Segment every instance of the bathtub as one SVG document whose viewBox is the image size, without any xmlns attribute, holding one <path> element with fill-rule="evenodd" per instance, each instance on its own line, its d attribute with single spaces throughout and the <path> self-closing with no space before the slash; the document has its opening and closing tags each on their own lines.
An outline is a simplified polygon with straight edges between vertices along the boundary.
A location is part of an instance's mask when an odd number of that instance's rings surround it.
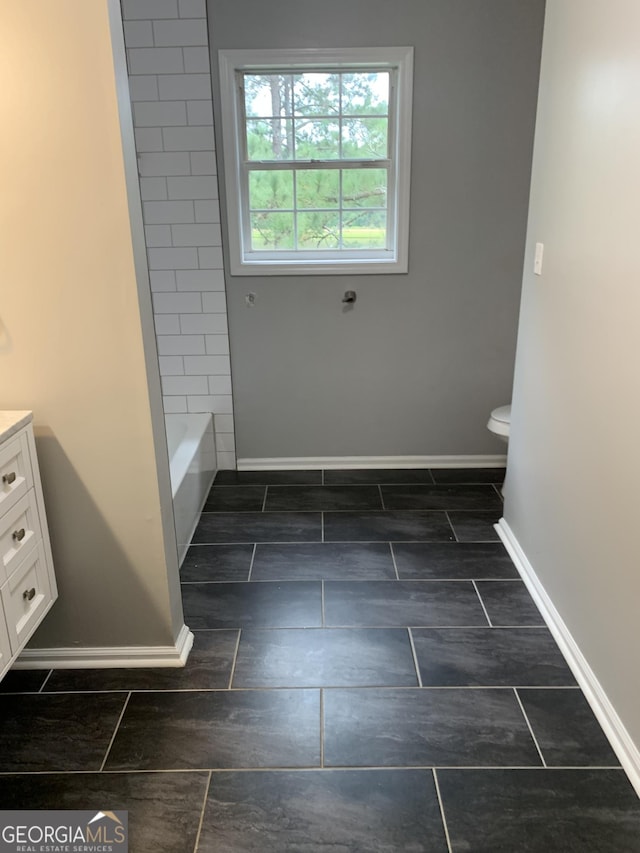
<svg viewBox="0 0 640 853">
<path fill-rule="evenodd" d="M 215 441 L 211 414 L 167 414 L 165 418 L 176 533 L 178 548 L 179 564 L 182 564 L 201 511 L 216 472 Z"/>
</svg>

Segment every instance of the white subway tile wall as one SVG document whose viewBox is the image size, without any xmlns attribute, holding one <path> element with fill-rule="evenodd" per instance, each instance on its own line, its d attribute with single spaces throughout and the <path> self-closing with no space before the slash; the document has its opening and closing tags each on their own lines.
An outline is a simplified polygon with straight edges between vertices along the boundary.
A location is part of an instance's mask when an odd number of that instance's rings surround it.
<svg viewBox="0 0 640 853">
<path fill-rule="evenodd" d="M 162 133 L 160 128 L 135 128 L 135 134 L 136 146 L 138 154 L 142 152 L 155 152 L 162 151 L 163 142 L 162 137 Z"/>
<path fill-rule="evenodd" d="M 210 412 L 214 415 L 218 468 L 234 468 L 236 464 L 229 350 L 213 128 L 210 70 L 205 0 L 122 0 L 124 23 L 145 229 L 165 413 Z"/>
<path fill-rule="evenodd" d="M 151 225 L 145 226 L 145 233 L 146 245 L 149 247 L 168 247 L 172 246 L 172 242 L 171 229 L 169 225 L 155 224 Z"/>
<path fill-rule="evenodd" d="M 224 291 L 224 281 L 222 270 L 208 270 L 185 270 L 177 271 L 177 290 L 184 291 Z"/>
<path fill-rule="evenodd" d="M 140 181 L 141 197 L 143 201 L 152 200 L 167 200 L 167 189 L 166 180 L 162 178 L 146 177 L 141 177 Z M 196 221 L 204 221 L 197 218 L 196 212 Z"/>
<path fill-rule="evenodd" d="M 136 131 L 136 143 L 139 155 L 138 164 L 140 176 L 164 176 L 191 175 L 191 161 L 187 152 L 171 153 L 145 153 L 137 141 L 144 133 L 144 138 L 153 133 L 157 133 L 158 144 L 162 147 L 162 131 L 158 128 L 146 128 Z"/>
<path fill-rule="evenodd" d="M 180 335 L 180 319 L 179 315 L 173 315 L 168 314 L 164 315 L 159 315 L 155 317 L 156 334 L 159 336 L 164 335 Z"/>
<path fill-rule="evenodd" d="M 217 178 L 213 176 L 204 175 L 195 177 L 188 176 L 176 177 L 167 177 L 167 185 L 168 197 L 171 199 L 213 199 L 217 201 L 218 195 Z M 192 156 L 191 161 L 191 168 L 194 169 L 194 161 Z"/>
</svg>

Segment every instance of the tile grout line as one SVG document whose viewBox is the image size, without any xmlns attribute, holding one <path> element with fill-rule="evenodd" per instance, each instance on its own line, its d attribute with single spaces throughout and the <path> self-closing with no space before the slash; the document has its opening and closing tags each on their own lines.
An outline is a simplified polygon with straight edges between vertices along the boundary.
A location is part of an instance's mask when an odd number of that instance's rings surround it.
<svg viewBox="0 0 640 853">
<path fill-rule="evenodd" d="M 395 555 L 392 542 L 388 542 L 391 554 L 393 564 L 396 577 L 396 578 L 399 582 L 400 580 L 399 574 L 396 562 Z"/>
<path fill-rule="evenodd" d="M 407 629 L 410 642 L 414 665 L 416 672 L 419 687 L 422 688 L 423 686 L 421 675 L 417 658 L 417 655 L 412 634 L 410 626 Z"/>
<path fill-rule="evenodd" d="M 322 623 L 321 627 L 324 628 L 326 627 L 325 620 L 325 583 L 324 579 L 321 579 L 321 613 Z"/>
<path fill-rule="evenodd" d="M 43 682 L 40 688 L 37 692 L 42 693 L 44 689 L 45 686 L 51 677 L 53 673 L 53 669 L 50 669 L 48 673 Z"/>
<path fill-rule="evenodd" d="M 320 687 L 320 769 L 324 768 L 324 689 Z"/>
<path fill-rule="evenodd" d="M 124 688 L 117 688 L 97 690 L 89 689 L 62 690 L 44 694 L 48 697 L 63 696 L 77 696 L 134 693 L 138 695 L 153 693 L 199 693 L 203 694 L 218 693 L 247 693 L 285 691 L 303 691 L 324 689 L 369 691 L 374 690 L 382 691 L 387 690 L 404 691 L 419 690 L 416 685 L 375 683 L 363 684 L 344 683 L 337 682 L 326 684 L 307 684 L 299 685 L 293 684 L 232 687 L 208 687 L 167 688 L 149 687 L 128 689 Z M 543 686 L 523 683 L 515 686 L 475 685 L 434 685 L 422 686 L 422 691 L 510 691 L 516 689 L 544 691 L 572 691 L 577 692 L 582 689 L 578 686 Z M 306 631 L 335 630 L 332 626 L 326 629 L 320 627 L 296 629 Z M 33 696 L 38 694 L 23 693 L 25 694 L 2 694 L 7 695 Z M 375 629 L 401 631 L 400 627 Z M 290 629 L 255 629 L 261 631 L 274 631 Z"/>
<path fill-rule="evenodd" d="M 120 714 L 112 736 L 106 751 L 104 758 L 100 767 L 99 772 L 103 771 L 107 761 L 110 752 L 116 737 L 133 691 L 128 691 L 122 710 Z"/>
<path fill-rule="evenodd" d="M 204 816 L 209 793 L 212 779 L 212 771 L 210 770 L 208 775 L 207 784 L 205 789 L 202 808 L 197 832 L 194 846 L 193 853 L 197 853 L 204 820 Z"/>
<path fill-rule="evenodd" d="M 455 541 L 458 542 L 460 541 L 457 536 L 449 515 L 449 511 L 444 511 L 444 513 L 449 524 L 451 528 L 454 538 Z"/>
<path fill-rule="evenodd" d="M 235 648 L 229 680 L 228 690 L 231 690 L 236 667 L 237 659 L 241 637 L 242 629 L 238 629 L 238 635 Z"/>
<path fill-rule="evenodd" d="M 247 580 L 246 582 L 250 582 L 254 564 L 255 556 L 257 548 L 257 543 L 254 543 L 253 548 L 251 560 Z M 191 583 L 197 583 L 196 581 Z"/>
<path fill-rule="evenodd" d="M 381 484 L 378 484 L 378 488 L 383 511 L 386 511 L 383 494 L 382 492 L 382 488 Z"/>
<path fill-rule="evenodd" d="M 338 583 L 393 583 L 397 580 L 401 580 L 406 583 L 417 583 L 426 584 L 445 583 L 464 584 L 473 583 L 473 579 L 453 577 L 417 578 L 412 577 L 401 579 L 397 577 L 392 578 L 375 576 L 363 578 L 362 576 L 348 577 L 326 577 L 325 580 Z M 259 581 L 252 580 L 251 585 L 273 583 L 280 584 L 284 582 L 291 583 L 311 583 L 323 579 L 319 577 L 303 577 L 299 578 L 283 577 L 274 577 Z M 250 581 L 204 580 L 197 581 L 182 581 L 181 586 L 227 584 L 245 584 Z M 524 583 L 519 578 L 487 577 L 482 579 L 478 582 L 500 582 L 518 584 Z M 545 628 L 545 624 L 537 623 L 533 625 L 503 625 L 499 627 L 516 627 Z M 301 543 L 305 544 L 322 544 L 320 543 Z M 342 544 L 340 543 L 325 543 L 329 544 Z M 207 630 L 195 628 L 194 630 Z M 215 630 L 227 630 L 221 628 Z M 12 691 L 16 692 L 26 692 L 24 691 Z"/>
<path fill-rule="evenodd" d="M 462 507 L 424 506 L 420 507 L 410 506 L 408 507 L 400 507 L 386 508 L 384 512 L 435 514 L 455 513 L 493 515 L 497 522 L 501 509 Z M 261 514 L 261 510 L 251 509 L 203 509 L 201 515 L 207 516 Z M 355 507 L 351 506 L 343 507 L 338 506 L 325 510 L 332 512 L 380 514 L 382 510 L 378 507 Z M 283 514 L 308 514 L 323 511 L 318 507 L 294 509 L 289 508 L 269 510 L 267 512 L 272 515 Z M 343 485 L 332 484 L 331 488 L 350 489 L 376 489 L 378 484 L 352 485 Z M 270 488 L 276 490 L 288 488 L 308 488 L 321 489 L 320 485 L 306 487 L 297 486 L 270 485 L 262 488 Z M 390 484 L 381 484 L 385 487 L 391 487 Z M 236 488 L 249 488 L 247 487 L 232 487 Z"/>
<path fill-rule="evenodd" d="M 269 486 L 267 485 L 265 486 L 265 490 L 264 497 L 262 507 L 262 512 L 265 512 L 266 508 L 267 497 Z"/>
<path fill-rule="evenodd" d="M 528 728 L 535 745 L 540 758 L 542 762 L 543 768 L 547 768 L 547 765 L 537 739 L 518 693 L 516 687 L 513 688 L 515 696 Z"/>
<path fill-rule="evenodd" d="M 289 766 L 251 767 L 207 767 L 199 768 L 177 767 L 169 769 L 150 769 L 138 768 L 134 770 L 106 770 L 100 775 L 113 776 L 132 774 L 153 774 L 242 773 L 267 773 L 348 772 L 356 770 L 364 772 L 398 770 L 418 770 L 422 771 L 443 770 L 465 771 L 470 770 L 524 770 L 541 773 L 545 771 L 549 773 L 560 772 L 569 770 L 587 773 L 596 770 L 618 771 L 625 774 L 621 765 L 556 765 L 548 767 L 537 765 L 405 765 L 332 765 L 321 767 L 314 765 L 293 767 Z M 69 776 L 95 775 L 95 770 L 47 770 L 37 771 L 9 770 L 0 772 L 0 778 L 18 776 L 27 778 L 48 775 Z"/>
<path fill-rule="evenodd" d="M 443 827 L 448 849 L 448 853 L 452 853 L 452 847 L 450 838 L 442 799 L 437 775 L 437 771 L 435 767 L 432 767 L 432 772 L 439 806 L 440 810 Z"/>
<path fill-rule="evenodd" d="M 398 579 L 406 583 L 447 583 L 466 584 L 473 583 L 473 579 L 463 578 L 390 578 L 373 577 L 369 578 L 357 577 L 350 578 L 338 577 L 329 577 L 324 579 L 336 583 L 395 583 Z M 323 579 L 319 577 L 303 577 L 299 578 L 281 577 L 273 577 L 262 581 L 250 580 L 252 586 L 261 583 L 313 583 Z M 249 583 L 248 579 L 244 581 L 182 581 L 182 586 L 215 586 L 215 584 L 231 583 L 236 584 Z M 522 584 L 518 578 L 482 578 L 481 584 L 487 582 L 494 583 L 499 582 Z M 500 625 L 501 628 L 546 628 L 546 626 L 538 623 L 534 625 L 524 625 L 516 623 L 515 625 Z M 201 628 L 194 628 L 194 631 L 208 630 Z M 26 691 L 16 690 L 15 693 L 22 693 Z M 224 627 L 215 630 L 224 631 Z M 321 543 L 317 542 L 313 544 L 319 545 Z"/>
<path fill-rule="evenodd" d="M 480 595 L 475 579 L 472 579 L 471 582 L 477 595 L 481 605 L 484 613 L 489 625 L 489 627 L 494 628 L 490 618 L 483 601 Z"/>
<path fill-rule="evenodd" d="M 334 629 L 357 629 L 400 630 L 407 627 L 406 622 L 400 623 L 390 623 L 384 624 L 376 623 L 341 623 L 324 626 L 325 630 Z M 496 630 L 485 623 L 448 624 L 444 625 L 437 622 L 413 624 L 408 627 L 422 629 L 454 630 L 463 629 L 475 629 Z M 283 625 L 256 628 L 255 630 L 262 630 L 271 632 L 297 630 L 306 631 L 323 629 L 323 625 L 310 625 L 308 621 L 302 621 L 297 624 Z M 237 625 L 230 628 L 198 628 L 194 630 L 200 633 L 213 632 L 224 630 L 238 630 Z M 522 626 L 499 626 L 500 628 L 511 629 L 523 627 Z M 57 692 L 88 692 L 86 691 L 75 691 L 54 691 Z M 111 691 L 87 691 L 91 692 L 113 692 Z M 574 686 L 566 689 L 579 689 Z M 539 626 L 541 630 L 547 626 Z M 316 583 L 312 581 L 304 583 Z"/>
<path fill-rule="evenodd" d="M 321 513 L 321 542 L 324 543 L 325 541 L 325 535 L 324 516 L 325 514 L 323 510 Z"/>
</svg>

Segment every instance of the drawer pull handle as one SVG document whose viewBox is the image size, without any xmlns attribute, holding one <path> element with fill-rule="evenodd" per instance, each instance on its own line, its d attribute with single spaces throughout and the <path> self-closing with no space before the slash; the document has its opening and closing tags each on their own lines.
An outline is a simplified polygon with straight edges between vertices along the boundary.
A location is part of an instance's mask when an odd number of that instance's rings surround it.
<svg viewBox="0 0 640 853">
<path fill-rule="evenodd" d="M 36 592 L 35 588 L 31 588 L 30 590 L 25 590 L 23 593 L 23 599 L 30 601 L 35 597 L 36 593 Z"/>
<path fill-rule="evenodd" d="M 2 482 L 7 484 L 8 485 L 12 484 L 16 479 L 16 474 L 15 472 L 11 472 L 2 476 Z"/>
<path fill-rule="evenodd" d="M 25 530 L 26 529 L 22 528 L 13 532 L 12 537 L 15 541 L 20 542 L 23 540 L 26 534 Z"/>
</svg>

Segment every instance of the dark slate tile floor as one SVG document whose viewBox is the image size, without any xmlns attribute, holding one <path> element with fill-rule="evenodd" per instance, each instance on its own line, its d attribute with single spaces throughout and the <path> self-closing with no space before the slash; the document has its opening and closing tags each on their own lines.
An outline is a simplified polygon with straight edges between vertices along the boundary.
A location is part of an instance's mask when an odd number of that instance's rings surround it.
<svg viewBox="0 0 640 853">
<path fill-rule="evenodd" d="M 128 809 L 132 853 L 336 853 L 521 853 L 640 853 L 640 803 L 493 527 L 501 514 L 502 469 L 219 472 L 181 572 L 185 618 L 196 639 L 185 669 L 11 671 L 0 685 L 0 808 Z"/>
</svg>

